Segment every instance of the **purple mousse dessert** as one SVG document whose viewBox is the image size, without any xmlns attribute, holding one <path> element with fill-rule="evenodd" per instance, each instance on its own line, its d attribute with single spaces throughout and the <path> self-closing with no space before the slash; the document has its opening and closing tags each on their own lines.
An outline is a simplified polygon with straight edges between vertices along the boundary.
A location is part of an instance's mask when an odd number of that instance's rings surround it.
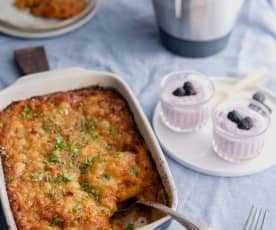
<svg viewBox="0 0 276 230">
<path fill-rule="evenodd" d="M 264 145 L 265 134 L 270 124 L 270 118 L 269 111 L 262 104 L 255 100 L 239 99 L 241 100 L 233 100 L 225 102 L 220 105 L 218 105 L 213 114 L 213 147 L 216 153 L 222 158 L 231 162 L 235 162 L 237 163 L 255 158 L 261 153 Z M 261 113 L 256 110 L 250 108 L 248 104 L 261 108 L 262 112 Z"/>
<path fill-rule="evenodd" d="M 197 130 L 206 124 L 210 116 L 211 100 L 214 94 L 214 87 L 210 79 L 206 76 L 200 73 L 194 72 L 174 72 L 168 75 L 162 80 L 161 85 L 161 117 L 166 126 L 175 131 L 182 132 L 188 132 L 192 131 Z"/>
</svg>

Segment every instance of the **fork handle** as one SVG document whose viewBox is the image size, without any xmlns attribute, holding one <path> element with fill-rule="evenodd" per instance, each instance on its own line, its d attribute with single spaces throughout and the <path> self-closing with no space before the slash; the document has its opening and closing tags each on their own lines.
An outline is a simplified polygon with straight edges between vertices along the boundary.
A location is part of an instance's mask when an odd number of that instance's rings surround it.
<svg viewBox="0 0 276 230">
<path fill-rule="evenodd" d="M 173 218 L 188 230 L 210 230 L 209 226 L 206 225 L 201 223 L 197 223 L 178 213 L 172 209 L 162 204 L 149 201 L 140 200 L 136 202 L 139 204 L 141 204 L 147 206 L 152 207 L 164 213 L 169 215 Z"/>
</svg>

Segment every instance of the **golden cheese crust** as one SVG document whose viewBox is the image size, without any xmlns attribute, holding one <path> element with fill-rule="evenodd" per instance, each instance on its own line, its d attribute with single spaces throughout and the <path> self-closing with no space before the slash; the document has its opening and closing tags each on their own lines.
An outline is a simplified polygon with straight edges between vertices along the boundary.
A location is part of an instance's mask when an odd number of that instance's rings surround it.
<svg viewBox="0 0 276 230">
<path fill-rule="evenodd" d="M 152 162 L 125 102 L 114 90 L 96 87 L 87 89 L 57 93 L 25 100 L 11 104 L 0 115 L 0 142 L 8 195 L 17 225 L 19 230 L 74 229 L 82 230 L 107 229 L 115 229 L 110 220 L 117 208 L 117 204 L 133 197 L 143 198 L 166 203 L 165 193 L 155 167 Z"/>
<path fill-rule="evenodd" d="M 77 15 L 78 14 L 84 9 L 86 5 L 86 1 L 84 0 L 16 0 L 15 5 L 16 7 L 21 9 L 25 8 L 29 8 L 31 13 L 36 16 L 61 19 L 67 19 Z"/>
</svg>

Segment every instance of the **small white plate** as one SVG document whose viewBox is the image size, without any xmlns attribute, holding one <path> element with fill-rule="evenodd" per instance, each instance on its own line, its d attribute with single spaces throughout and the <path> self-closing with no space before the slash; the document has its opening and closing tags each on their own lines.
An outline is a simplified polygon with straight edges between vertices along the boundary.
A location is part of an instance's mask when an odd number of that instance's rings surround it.
<svg viewBox="0 0 276 230">
<path fill-rule="evenodd" d="M 211 119 L 205 127 L 198 131 L 193 133 L 178 133 L 171 130 L 165 126 L 160 117 L 160 111 L 161 107 L 159 102 L 156 107 L 153 116 L 153 126 L 156 134 L 162 146 L 166 150 L 167 154 L 180 163 L 185 166 L 202 173 L 217 176 L 233 177 L 250 175 L 264 170 L 276 164 L 275 144 L 276 130 L 276 96 L 270 91 L 264 88 L 257 89 L 265 93 L 267 98 L 266 101 L 268 105 L 272 108 L 271 123 L 267 133 L 263 152 L 255 159 L 238 164 L 228 162 L 218 157 L 212 148 L 212 128 Z M 220 90 L 237 82 L 238 81 L 230 78 L 213 78 L 216 90 Z M 248 90 L 236 96 L 251 97 L 255 91 L 250 91 Z"/>
<path fill-rule="evenodd" d="M 0 32 L 13 36 L 17 37 L 34 39 L 43 38 L 47 38 L 61 35 L 72 31 L 77 29 L 87 23 L 95 14 L 97 10 L 99 4 L 99 0 L 94 0 L 88 3 L 87 8 L 83 10 L 80 14 L 70 19 L 65 20 L 61 22 L 59 21 L 53 24 L 53 19 L 42 18 L 38 18 L 34 17 L 34 25 L 27 27 L 22 27 L 22 25 L 15 25 L 7 21 L 7 22 L 0 18 Z M 25 13 L 18 11 L 18 17 L 23 17 Z M 29 17 L 27 21 L 31 19 L 29 19 Z"/>
</svg>

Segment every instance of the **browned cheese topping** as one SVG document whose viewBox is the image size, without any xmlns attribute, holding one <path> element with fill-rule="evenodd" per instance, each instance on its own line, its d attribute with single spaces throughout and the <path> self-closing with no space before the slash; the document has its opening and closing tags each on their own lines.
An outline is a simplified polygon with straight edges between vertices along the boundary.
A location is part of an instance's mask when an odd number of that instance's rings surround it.
<svg viewBox="0 0 276 230">
<path fill-rule="evenodd" d="M 5 109 L 0 115 L 0 143 L 8 194 L 16 222 L 19 230 L 69 229 L 93 230 L 98 229 L 104 230 L 113 228 L 110 220 L 117 208 L 117 204 L 133 197 L 148 199 L 165 203 L 165 193 L 161 184 L 159 176 L 146 148 L 144 142 L 136 128 L 131 115 L 125 102 L 118 93 L 110 89 L 90 88 L 79 90 L 53 94 L 34 98 L 14 103 Z"/>
</svg>

